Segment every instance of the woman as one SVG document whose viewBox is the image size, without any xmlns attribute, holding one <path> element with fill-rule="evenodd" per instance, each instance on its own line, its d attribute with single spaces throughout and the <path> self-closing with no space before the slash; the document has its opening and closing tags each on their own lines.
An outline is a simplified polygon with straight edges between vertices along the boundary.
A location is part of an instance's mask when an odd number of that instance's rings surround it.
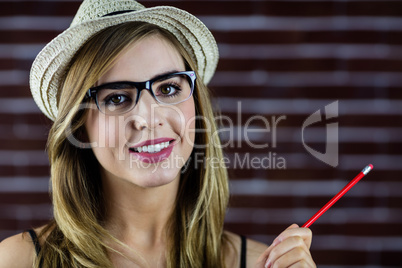
<svg viewBox="0 0 402 268">
<path fill-rule="evenodd" d="M 0 244 L 1 267 L 247 267 L 316 267 L 310 254 L 311 232 L 307 229 L 292 225 L 277 237 L 269 247 L 258 242 L 244 239 L 222 229 L 228 198 L 228 179 L 225 167 L 209 164 L 210 159 L 222 159 L 222 154 L 206 85 L 214 73 L 218 58 L 216 43 L 209 31 L 199 20 L 184 11 L 169 7 L 145 8 L 134 1 L 100 1 L 88 0 L 82 4 L 71 26 L 41 51 L 34 63 L 31 72 L 31 88 L 35 101 L 44 113 L 54 121 L 48 140 L 47 148 L 51 166 L 52 197 L 54 208 L 54 220 L 46 226 L 8 238 Z M 205 162 L 199 162 L 200 154 Z"/>
</svg>

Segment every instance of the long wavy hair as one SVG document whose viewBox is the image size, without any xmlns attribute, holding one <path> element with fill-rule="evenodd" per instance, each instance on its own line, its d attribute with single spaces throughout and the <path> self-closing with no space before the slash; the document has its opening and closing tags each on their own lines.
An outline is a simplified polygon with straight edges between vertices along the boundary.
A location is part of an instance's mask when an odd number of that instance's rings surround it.
<svg viewBox="0 0 402 268">
<path fill-rule="evenodd" d="M 35 262 L 35 267 L 39 267 L 42 261 L 42 267 L 97 267 L 113 267 L 108 255 L 109 250 L 121 254 L 115 245 L 128 247 L 111 235 L 104 227 L 104 201 L 102 195 L 102 185 L 100 177 L 100 166 L 91 149 L 84 148 L 70 142 L 71 137 L 84 141 L 85 137 L 84 125 L 87 114 L 85 109 L 80 108 L 85 100 L 85 93 L 98 79 L 110 69 L 121 52 L 129 45 L 151 35 L 157 35 L 166 40 L 175 47 L 182 57 L 187 69 L 197 71 L 196 67 L 188 53 L 171 33 L 155 25 L 143 22 L 130 22 L 108 28 L 93 36 L 75 55 L 63 77 L 63 81 L 58 93 L 58 115 L 49 133 L 47 149 L 51 167 L 51 193 L 54 210 L 54 218 L 42 231 L 39 235 L 44 241 L 41 252 Z M 229 242 L 223 232 L 224 218 L 228 201 L 228 178 L 226 168 L 221 165 L 212 165 L 207 162 L 212 159 L 222 159 L 223 157 L 208 88 L 203 84 L 202 79 L 197 79 L 194 97 L 196 115 L 205 120 L 196 120 L 196 129 L 210 129 L 210 132 L 198 131 L 195 137 L 195 145 L 186 167 L 182 171 L 176 205 L 168 224 L 168 245 L 166 255 L 168 267 L 224 267 L 224 249 Z M 203 156 L 206 162 L 196 161 L 196 154 Z"/>
</svg>

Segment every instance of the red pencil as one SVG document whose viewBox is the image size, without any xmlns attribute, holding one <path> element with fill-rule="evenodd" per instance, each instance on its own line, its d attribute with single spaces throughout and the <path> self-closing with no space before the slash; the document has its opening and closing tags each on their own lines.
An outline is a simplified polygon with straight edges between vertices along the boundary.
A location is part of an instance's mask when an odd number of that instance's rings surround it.
<svg viewBox="0 0 402 268">
<path fill-rule="evenodd" d="M 362 178 L 366 175 L 367 175 L 369 171 L 373 169 L 373 166 L 374 165 L 370 164 L 364 168 L 355 178 L 351 181 L 337 194 L 324 206 L 312 217 L 302 226 L 307 228 L 310 226 L 323 214 L 335 203 L 348 191 Z"/>
</svg>

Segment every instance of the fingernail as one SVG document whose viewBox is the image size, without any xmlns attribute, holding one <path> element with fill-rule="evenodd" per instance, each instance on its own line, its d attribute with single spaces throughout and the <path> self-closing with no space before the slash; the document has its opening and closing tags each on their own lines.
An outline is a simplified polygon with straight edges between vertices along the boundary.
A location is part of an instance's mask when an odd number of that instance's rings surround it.
<svg viewBox="0 0 402 268">
<path fill-rule="evenodd" d="M 264 267 L 266 268 L 270 268 L 271 266 L 271 261 L 268 259 Z"/>
</svg>

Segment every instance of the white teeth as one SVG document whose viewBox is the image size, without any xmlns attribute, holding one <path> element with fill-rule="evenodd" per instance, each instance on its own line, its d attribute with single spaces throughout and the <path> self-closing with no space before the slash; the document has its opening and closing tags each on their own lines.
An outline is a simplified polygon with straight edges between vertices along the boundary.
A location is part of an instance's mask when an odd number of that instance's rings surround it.
<svg viewBox="0 0 402 268">
<path fill-rule="evenodd" d="M 155 146 L 149 145 L 148 146 L 148 151 L 149 153 L 153 153 L 155 150 Z"/>
<path fill-rule="evenodd" d="M 163 149 L 168 147 L 169 146 L 169 142 L 162 142 L 162 143 L 151 145 L 139 147 L 133 148 L 136 151 L 142 153 L 140 152 L 145 152 L 154 153 L 159 152 Z"/>
<path fill-rule="evenodd" d="M 161 149 L 161 144 L 157 144 L 153 147 L 155 147 L 154 151 L 157 152 L 159 152 L 162 148 Z"/>
</svg>

